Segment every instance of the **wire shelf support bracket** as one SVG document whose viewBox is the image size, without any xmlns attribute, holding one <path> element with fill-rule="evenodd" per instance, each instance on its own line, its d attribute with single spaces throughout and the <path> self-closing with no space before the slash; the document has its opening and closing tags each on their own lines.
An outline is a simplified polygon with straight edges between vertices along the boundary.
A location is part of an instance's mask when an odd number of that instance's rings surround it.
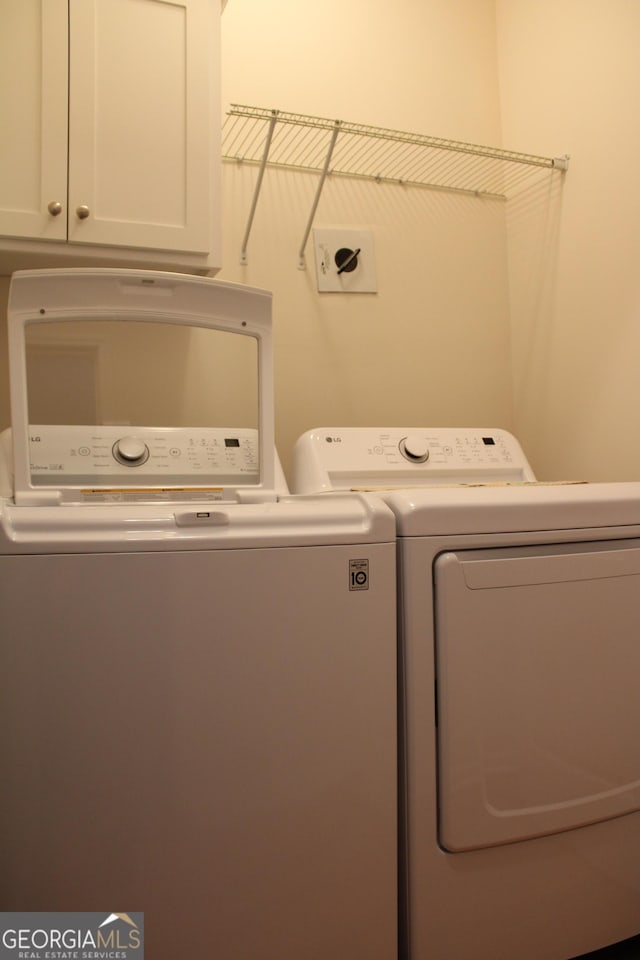
<svg viewBox="0 0 640 960">
<path fill-rule="evenodd" d="M 298 254 L 298 269 L 305 270 L 305 248 L 310 233 L 317 208 L 323 189 L 325 181 L 329 173 L 331 159 L 333 154 L 338 135 L 340 131 L 341 121 L 335 121 L 334 128 L 331 136 L 325 161 L 312 206 Z"/>
</svg>

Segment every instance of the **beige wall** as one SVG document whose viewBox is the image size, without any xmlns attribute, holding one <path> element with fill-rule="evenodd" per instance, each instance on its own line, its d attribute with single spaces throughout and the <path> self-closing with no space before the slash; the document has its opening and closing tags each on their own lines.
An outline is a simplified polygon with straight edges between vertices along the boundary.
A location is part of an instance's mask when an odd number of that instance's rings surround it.
<svg viewBox="0 0 640 960">
<path fill-rule="evenodd" d="M 563 191 L 561 214 L 535 228 L 547 238 L 546 250 L 533 271 L 524 271 L 518 259 L 535 234 L 522 217 L 509 238 L 515 385 L 515 427 L 542 476 L 583 477 L 589 479 L 637 479 L 640 475 L 640 267 L 640 186 L 636 150 L 640 148 L 640 62 L 637 45 L 640 29 L 640 4 L 632 0 L 496 0 L 504 143 L 515 149 L 570 153 L 571 161 Z"/>
<path fill-rule="evenodd" d="M 276 355 L 277 439 L 285 464 L 297 434 L 318 424 L 484 424 L 516 429 L 540 476 L 626 479 L 640 475 L 637 357 L 640 353 L 638 238 L 640 191 L 636 170 L 640 68 L 635 42 L 640 33 L 640 6 L 636 0 L 363 0 L 305 4 L 292 0 L 231 0 L 223 16 L 223 107 L 238 102 L 420 132 L 549 155 L 572 154 L 562 191 L 557 177 L 506 206 L 500 204 L 424 190 L 337 180 L 327 183 L 315 224 L 367 227 L 374 232 L 379 289 L 378 295 L 317 295 L 310 245 L 307 271 L 297 270 L 297 253 L 315 190 L 314 176 L 267 170 L 249 246 L 249 266 L 239 266 L 239 251 L 256 174 L 254 168 L 224 165 L 225 267 L 219 276 L 273 289 Z M 0 374 L 0 427 L 8 422 L 6 376 Z M 6 297 L 6 284 L 0 279 L 0 301 Z"/>
<path fill-rule="evenodd" d="M 276 438 L 285 467 L 298 434 L 319 424 L 481 424 L 511 427 L 512 411 L 504 204 L 423 190 L 342 180 L 327 184 L 317 213 L 316 226 L 339 225 L 370 228 L 374 235 L 379 291 L 378 295 L 317 295 L 311 243 L 307 248 L 308 270 L 297 270 L 297 255 L 315 192 L 315 176 L 268 170 L 250 241 L 248 267 L 239 266 L 239 253 L 256 175 L 255 169 L 224 165 L 224 269 L 219 276 L 273 290 L 276 358 Z M 321 5 L 291 0 L 231 0 L 223 16 L 223 110 L 231 101 L 497 145 L 500 131 L 494 0 L 369 0 L 325 0 Z M 6 407 L 0 410 L 0 426 L 9 421 Z"/>
<path fill-rule="evenodd" d="M 227 163 L 223 172 L 225 250 L 222 277 L 268 288 L 274 292 L 277 445 L 286 468 L 294 441 L 302 431 L 318 425 L 512 425 L 512 407 L 504 210 L 503 203 L 418 189 L 334 179 L 325 185 L 314 225 L 371 228 L 375 237 L 378 295 L 317 294 L 311 239 L 307 247 L 307 270 L 297 270 L 297 255 L 314 197 L 316 176 L 267 170 L 249 245 L 249 265 L 241 268 L 238 258 L 257 171 Z M 223 17 L 223 108 L 233 102 L 498 145 L 500 132 L 494 0 L 357 0 L 304 4 L 296 0 L 231 0 Z"/>
<path fill-rule="evenodd" d="M 500 134 L 499 102 L 497 96 L 495 0 L 351 0 L 347 3 L 332 0 L 316 3 L 295 0 L 230 0 L 222 19 L 222 84 L 223 106 L 231 101 L 427 133 L 474 142 L 493 142 Z"/>
</svg>

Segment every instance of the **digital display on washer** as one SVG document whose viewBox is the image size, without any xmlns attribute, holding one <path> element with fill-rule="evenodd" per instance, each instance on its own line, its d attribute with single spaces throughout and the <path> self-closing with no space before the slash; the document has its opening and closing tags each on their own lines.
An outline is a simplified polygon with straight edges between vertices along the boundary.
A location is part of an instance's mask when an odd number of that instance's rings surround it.
<svg viewBox="0 0 640 960">
<path fill-rule="evenodd" d="M 495 445 L 495 441 L 494 438 L 490 437 L 484 437 L 483 436 L 482 441 L 484 445 Z"/>
<path fill-rule="evenodd" d="M 239 439 L 235 438 L 225 438 L 225 447 L 229 448 L 230 447 L 239 447 L 240 443 Z"/>
</svg>

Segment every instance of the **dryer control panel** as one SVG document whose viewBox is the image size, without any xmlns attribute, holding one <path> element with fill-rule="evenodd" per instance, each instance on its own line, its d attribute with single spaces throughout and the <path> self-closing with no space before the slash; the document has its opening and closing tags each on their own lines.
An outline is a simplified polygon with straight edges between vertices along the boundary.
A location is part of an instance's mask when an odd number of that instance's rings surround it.
<svg viewBox="0 0 640 960">
<path fill-rule="evenodd" d="M 318 428 L 304 434 L 298 441 L 294 450 L 292 493 L 309 493 L 336 490 L 406 486 L 535 481 L 535 476 L 517 440 L 508 432 L 500 429 L 468 428 Z"/>
</svg>

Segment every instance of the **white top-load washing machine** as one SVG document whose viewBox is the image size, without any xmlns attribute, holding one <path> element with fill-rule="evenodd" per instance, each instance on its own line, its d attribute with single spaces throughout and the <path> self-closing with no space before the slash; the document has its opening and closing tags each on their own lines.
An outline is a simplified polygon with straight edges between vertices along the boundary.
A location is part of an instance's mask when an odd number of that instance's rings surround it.
<svg viewBox="0 0 640 960">
<path fill-rule="evenodd" d="M 399 564 L 401 695 L 401 955 L 420 960 L 563 960 L 640 933 L 640 483 L 538 484 L 515 438 L 501 430 L 327 428 L 312 430 L 297 442 L 291 488 L 297 492 L 375 490 L 368 498 L 385 500 L 396 516 Z"/>
<path fill-rule="evenodd" d="M 149 959 L 328 960 L 346 956 L 393 960 L 397 956 L 395 534 L 391 511 L 362 497 L 294 499 L 278 495 L 271 388 L 271 297 L 265 292 L 208 279 L 107 269 L 25 272 L 12 278 L 9 306 L 13 439 L 5 435 L 0 513 L 0 908 L 3 922 L 21 930 L 22 950 L 43 946 L 41 911 L 69 914 L 101 914 L 104 950 L 123 942 L 141 911 Z M 248 350 L 250 377 L 234 371 Z"/>
</svg>

